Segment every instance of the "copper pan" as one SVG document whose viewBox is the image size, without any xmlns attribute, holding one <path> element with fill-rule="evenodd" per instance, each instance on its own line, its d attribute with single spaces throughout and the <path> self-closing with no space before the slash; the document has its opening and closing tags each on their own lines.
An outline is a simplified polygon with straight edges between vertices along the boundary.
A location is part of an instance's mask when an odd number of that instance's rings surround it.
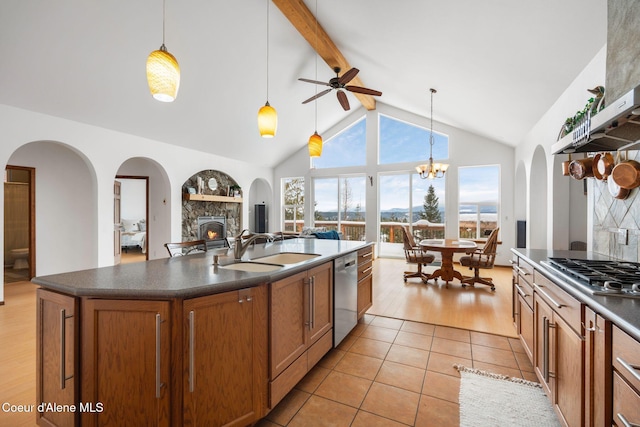
<svg viewBox="0 0 640 427">
<path fill-rule="evenodd" d="M 619 163 L 613 168 L 611 175 L 615 180 L 618 185 L 622 188 L 630 190 L 640 186 L 640 163 L 634 160 L 629 160 L 627 155 L 627 160 Z"/>
<path fill-rule="evenodd" d="M 562 166 L 563 176 L 568 176 L 570 175 L 569 168 L 571 161 L 571 155 L 569 152 L 568 156 L 568 160 L 563 162 L 562 161 Z"/>
<path fill-rule="evenodd" d="M 574 160 L 570 163 L 569 168 L 569 173 L 574 179 L 581 180 L 589 177 L 593 177 L 593 157 L 587 157 L 580 159 Z"/>
<path fill-rule="evenodd" d="M 593 165 L 593 173 L 595 178 L 599 180 L 606 180 L 610 176 L 613 169 L 615 165 L 615 161 L 611 153 L 599 153 L 594 156 Z"/>
</svg>

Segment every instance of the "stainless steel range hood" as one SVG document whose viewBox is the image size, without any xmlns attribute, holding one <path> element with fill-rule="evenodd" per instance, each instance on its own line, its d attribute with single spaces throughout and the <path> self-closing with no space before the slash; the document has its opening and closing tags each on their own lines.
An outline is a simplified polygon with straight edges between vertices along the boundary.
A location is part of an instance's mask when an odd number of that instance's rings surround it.
<svg viewBox="0 0 640 427">
<path fill-rule="evenodd" d="M 558 154 L 580 152 L 590 152 L 613 151 L 620 149 L 626 149 L 635 150 L 640 149 L 640 85 L 615 101 L 610 103 L 601 111 L 590 119 L 590 122 L 564 137 L 551 146 L 553 154 Z"/>
</svg>

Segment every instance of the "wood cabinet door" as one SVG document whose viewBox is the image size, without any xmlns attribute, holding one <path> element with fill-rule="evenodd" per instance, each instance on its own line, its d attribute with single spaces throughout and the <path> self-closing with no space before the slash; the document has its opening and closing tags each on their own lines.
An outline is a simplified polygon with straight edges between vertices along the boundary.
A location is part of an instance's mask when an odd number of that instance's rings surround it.
<svg viewBox="0 0 640 427">
<path fill-rule="evenodd" d="M 552 345 L 552 336 L 551 332 L 553 320 L 553 312 L 547 304 L 535 294 L 534 299 L 534 317 L 535 321 L 534 326 L 534 368 L 541 385 L 546 392 L 547 396 L 552 397 L 552 392 L 550 386 L 551 379 Z"/>
<path fill-rule="evenodd" d="M 332 328 L 333 324 L 333 263 L 329 262 L 308 271 L 308 278 L 310 281 L 309 294 L 307 298 L 311 298 L 309 305 L 311 312 L 309 315 L 309 327 L 307 345 L 310 346 Z"/>
<path fill-rule="evenodd" d="M 79 341 L 78 332 L 78 304 L 76 298 L 52 292 L 42 289 L 37 289 L 37 329 L 36 352 L 37 356 L 36 375 L 36 403 L 53 403 L 61 405 L 79 405 L 79 380 L 78 345 Z M 62 412 L 47 411 L 36 414 L 38 425 L 72 426 L 79 424 L 79 412 Z"/>
<path fill-rule="evenodd" d="M 266 408 L 267 367 L 267 297 L 266 284 L 258 287 L 187 300 L 184 304 L 184 422 L 185 426 L 207 425 L 226 426 L 243 426 L 251 424 L 263 416 Z"/>
<path fill-rule="evenodd" d="M 308 303 L 309 285 L 307 279 L 307 272 L 301 272 L 290 277 L 271 283 L 270 340 L 271 359 L 270 364 L 270 378 L 274 379 L 306 350 L 307 336 L 310 309 Z"/>
<path fill-rule="evenodd" d="M 370 274 L 358 282 L 357 301 L 357 317 L 358 319 L 362 318 L 368 309 L 372 307 L 372 288 L 373 276 Z"/>
<path fill-rule="evenodd" d="M 558 410 L 568 426 L 583 426 L 583 370 L 584 362 L 583 341 L 581 337 L 571 329 L 567 323 L 558 315 L 554 314 L 555 349 L 554 354 L 555 361 L 552 365 L 554 372 L 555 385 L 554 402 Z"/>
<path fill-rule="evenodd" d="M 524 298 L 518 295 L 517 300 L 517 308 L 519 315 L 519 328 L 518 332 L 520 336 L 523 346 L 530 360 L 533 360 L 534 338 L 534 316 L 533 309 L 529 307 Z"/>
<path fill-rule="evenodd" d="M 168 426 L 170 422 L 170 351 L 171 347 L 170 336 L 171 327 L 169 313 L 170 305 L 168 301 L 118 300 L 87 299 L 82 301 L 82 403 L 102 404 L 102 411 L 82 412 L 82 426 L 123 425 Z"/>
<path fill-rule="evenodd" d="M 585 427 L 593 427 L 607 425 L 606 420 L 612 421 L 612 382 L 611 353 L 606 350 L 611 348 L 611 323 L 595 313 L 589 307 L 585 307 L 585 323 L 584 386 L 584 399 Z"/>
</svg>

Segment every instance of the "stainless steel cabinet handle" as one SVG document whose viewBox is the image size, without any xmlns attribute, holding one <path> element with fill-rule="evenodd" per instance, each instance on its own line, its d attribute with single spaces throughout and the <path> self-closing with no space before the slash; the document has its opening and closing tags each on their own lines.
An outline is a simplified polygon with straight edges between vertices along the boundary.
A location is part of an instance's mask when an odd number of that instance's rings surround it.
<svg viewBox="0 0 640 427">
<path fill-rule="evenodd" d="M 618 418 L 622 423 L 624 427 L 640 427 L 640 425 L 638 424 L 629 422 L 624 416 L 623 414 L 619 413 L 616 414 Z"/>
<path fill-rule="evenodd" d="M 156 370 L 155 374 L 156 378 L 156 398 L 160 399 L 161 395 L 161 388 L 163 385 L 161 382 L 161 317 L 159 313 L 156 313 L 156 355 Z"/>
<path fill-rule="evenodd" d="M 194 359 L 195 355 L 194 346 L 194 322 L 195 314 L 193 310 L 189 312 L 189 391 L 194 393 Z"/>
<path fill-rule="evenodd" d="M 367 275 L 372 269 L 372 266 L 371 266 L 366 269 L 362 271 L 363 275 Z"/>
<path fill-rule="evenodd" d="M 550 300 L 553 305 L 554 305 L 559 309 L 560 309 L 567 306 L 564 304 L 560 304 L 557 302 L 550 296 L 545 292 L 542 290 L 542 286 L 535 283 L 534 282 L 534 286 L 540 290 L 538 291 L 542 294 L 548 299 Z"/>
<path fill-rule="evenodd" d="M 311 276 L 310 287 L 310 329 L 313 329 L 315 324 L 315 276 Z"/>
<path fill-rule="evenodd" d="M 548 318 L 544 317 L 543 320 L 543 374 L 545 382 L 549 383 L 549 322 Z"/>
<path fill-rule="evenodd" d="M 637 371 L 640 367 L 640 366 L 631 364 L 619 357 L 615 358 L 637 381 L 640 381 L 640 376 Z"/>
<path fill-rule="evenodd" d="M 61 308 L 60 313 L 60 388 L 65 390 L 66 386 L 66 380 L 73 378 L 73 374 L 69 376 L 66 375 L 66 319 L 74 317 L 73 315 L 69 316 L 66 315 L 66 310 Z"/>
<path fill-rule="evenodd" d="M 514 268 L 516 268 L 521 275 L 526 276 L 530 274 L 530 273 L 521 268 L 522 267 L 516 266 L 514 264 Z"/>
<path fill-rule="evenodd" d="M 517 290 L 518 294 L 524 298 L 528 297 L 529 295 L 524 292 L 524 291 L 519 285 L 515 284 L 514 284 Z"/>
</svg>

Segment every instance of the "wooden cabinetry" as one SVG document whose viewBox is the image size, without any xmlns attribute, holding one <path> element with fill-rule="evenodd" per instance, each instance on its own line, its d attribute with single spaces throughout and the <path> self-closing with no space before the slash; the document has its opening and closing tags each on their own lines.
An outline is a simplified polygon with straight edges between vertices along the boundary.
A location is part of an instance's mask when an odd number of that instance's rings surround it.
<svg viewBox="0 0 640 427">
<path fill-rule="evenodd" d="M 37 337 L 36 346 L 37 356 L 36 375 L 37 379 L 36 388 L 36 402 L 55 403 L 61 405 L 79 405 L 79 385 L 78 364 L 79 323 L 77 319 L 78 306 L 76 298 L 52 292 L 42 289 L 37 289 Z M 79 412 L 67 411 L 63 412 L 48 411 L 37 413 L 37 423 L 41 426 L 72 426 L 78 423 Z"/>
<path fill-rule="evenodd" d="M 526 352 L 530 359 L 533 360 L 534 342 L 534 323 L 533 300 L 533 267 L 521 258 L 512 259 L 513 269 L 513 311 L 514 325 Z"/>
<path fill-rule="evenodd" d="M 103 410 L 94 412 L 82 412 L 82 426 L 116 425 L 170 426 L 170 393 L 168 389 L 171 379 L 170 357 L 171 341 L 170 305 L 168 301 L 146 301 L 87 299 L 82 302 L 82 402 L 101 403 Z"/>
<path fill-rule="evenodd" d="M 631 337 L 614 325 L 612 328 L 612 350 L 613 380 L 613 423 L 617 426 L 635 426 L 640 425 L 640 343 Z"/>
<path fill-rule="evenodd" d="M 590 427 L 605 426 L 608 419 L 610 425 L 611 415 L 612 374 L 611 367 L 611 323 L 603 318 L 588 307 L 585 307 L 585 316 L 584 329 L 585 343 L 584 366 L 585 375 L 584 386 L 584 400 L 585 426 Z"/>
<path fill-rule="evenodd" d="M 372 291 L 373 277 L 372 273 L 373 263 L 373 245 L 358 251 L 358 257 L 357 261 L 358 269 L 357 310 L 357 317 L 359 320 L 372 305 Z"/>
<path fill-rule="evenodd" d="M 271 284 L 270 345 L 270 405 L 272 409 L 320 359 L 332 347 L 333 307 L 333 263 L 329 262 L 322 265 L 275 282 Z"/>
<path fill-rule="evenodd" d="M 534 287 L 535 345 L 534 364 L 535 370 L 561 421 L 568 426 L 582 426 L 584 421 L 583 406 L 584 391 L 583 382 L 584 348 L 581 334 L 582 326 L 582 305 L 539 272 L 534 271 Z"/>
<path fill-rule="evenodd" d="M 257 287 L 186 300 L 183 306 L 183 367 L 184 425 L 246 426 L 264 416 L 266 410 L 268 340 L 267 335 L 267 284 Z"/>
</svg>

